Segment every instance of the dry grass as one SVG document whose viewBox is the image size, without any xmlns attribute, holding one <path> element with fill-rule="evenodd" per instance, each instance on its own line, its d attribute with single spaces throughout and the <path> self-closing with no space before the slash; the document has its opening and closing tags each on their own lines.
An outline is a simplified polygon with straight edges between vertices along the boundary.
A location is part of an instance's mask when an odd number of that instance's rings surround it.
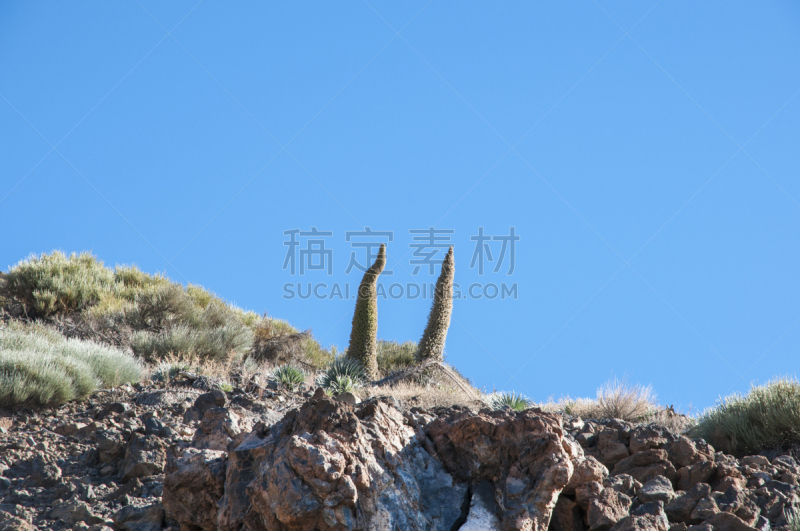
<svg viewBox="0 0 800 531">
<path fill-rule="evenodd" d="M 551 399 L 545 403 L 536 405 L 547 412 L 560 413 L 587 419 L 595 419 L 616 418 L 632 422 L 646 422 L 666 418 L 666 414 L 659 416 L 659 411 L 665 410 L 657 404 L 655 395 L 649 386 L 636 385 L 630 386 L 624 381 L 613 378 L 598 388 L 596 398 L 577 398 L 563 397 L 557 402 Z"/>
<path fill-rule="evenodd" d="M 354 394 L 361 400 L 373 397 L 386 396 L 391 396 L 398 400 L 404 408 L 420 407 L 424 409 L 430 409 L 438 407 L 464 406 L 476 411 L 485 406 L 485 403 L 470 396 L 456 386 L 436 385 L 428 386 L 410 382 L 399 382 L 393 385 L 373 387 L 367 386 L 356 390 Z"/>
<path fill-rule="evenodd" d="M 652 415 L 657 407 L 656 396 L 651 387 L 639 385 L 630 386 L 624 381 L 613 378 L 600 387 L 597 392 L 597 402 L 600 414 L 607 418 L 617 418 L 632 421 L 641 421 Z"/>
</svg>

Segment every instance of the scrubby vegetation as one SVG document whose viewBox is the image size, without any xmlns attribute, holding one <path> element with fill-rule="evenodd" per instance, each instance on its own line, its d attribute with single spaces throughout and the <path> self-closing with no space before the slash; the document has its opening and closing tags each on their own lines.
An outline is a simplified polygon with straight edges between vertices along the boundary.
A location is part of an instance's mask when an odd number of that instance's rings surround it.
<svg viewBox="0 0 800 531">
<path fill-rule="evenodd" d="M 762 386 L 753 386 L 745 396 L 736 394 L 724 399 L 701 415 L 693 434 L 706 440 L 717 449 L 736 455 L 755 453 L 763 449 L 779 449 L 785 447 L 800 445 L 800 382 L 794 378 L 785 377 L 775 379 Z"/>
<path fill-rule="evenodd" d="M 162 275 L 149 275 L 135 267 L 119 266 L 112 270 L 89 253 L 67 255 L 58 251 L 49 254 L 34 255 L 12 267 L 8 273 L 0 277 L 0 305 L 4 314 L 20 319 L 52 323 L 68 336 L 95 340 L 131 350 L 146 361 L 156 363 L 172 353 L 196 357 L 201 360 L 238 361 L 247 356 L 275 363 L 297 360 L 313 367 L 324 367 L 333 358 L 307 333 L 301 333 L 285 322 L 245 311 L 230 304 L 199 286 L 191 285 L 184 287 Z"/>
<path fill-rule="evenodd" d="M 473 407 L 509 408 L 519 411 L 532 407 L 587 419 L 615 418 L 638 423 L 655 423 L 708 440 L 716 449 L 737 455 L 800 446 L 800 382 L 786 377 L 752 388 L 748 394 L 730 396 L 695 420 L 658 404 L 651 388 L 613 379 L 599 388 L 595 398 L 568 398 L 537 405 L 515 392 L 486 395 L 443 361 L 444 344 L 452 310 L 453 250 L 447 252 L 428 324 L 420 343 L 377 340 L 377 306 L 374 287 L 387 259 L 383 246 L 375 263 L 365 275 L 355 308 L 349 348 L 344 353 L 323 349 L 308 331 L 302 332 L 284 321 L 242 310 L 199 286 L 178 284 L 161 274 L 150 275 L 130 266 L 108 267 L 89 253 L 67 255 L 60 252 L 29 257 L 0 275 L 0 405 L 52 405 L 85 397 L 96 390 L 148 378 L 167 385 L 190 374 L 201 375 L 209 385 L 228 391 L 242 385 L 258 390 L 267 376 L 289 390 L 298 390 L 316 372 L 315 384 L 333 395 L 349 391 L 363 398 L 389 394 L 424 408 L 458 404 Z"/>
<path fill-rule="evenodd" d="M 65 338 L 55 331 L 36 325 L 16 323 L 0 328 L 0 407 L 21 404 L 56 405 L 70 400 L 84 398 L 97 389 L 113 387 L 129 382 L 138 382 L 142 376 L 142 366 L 134 357 L 118 349 L 88 341 Z"/>
<path fill-rule="evenodd" d="M 379 371 L 381 376 L 387 376 L 393 372 L 411 367 L 416 363 L 415 354 L 418 348 L 417 344 L 412 341 L 407 341 L 400 343 L 393 341 L 386 341 L 380 340 L 377 344 L 377 362 Z"/>
</svg>

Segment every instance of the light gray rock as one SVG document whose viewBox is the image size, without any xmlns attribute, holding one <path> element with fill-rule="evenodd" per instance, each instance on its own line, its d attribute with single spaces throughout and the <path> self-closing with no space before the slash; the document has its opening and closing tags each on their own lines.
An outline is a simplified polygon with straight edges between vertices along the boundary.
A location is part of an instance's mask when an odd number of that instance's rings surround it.
<svg viewBox="0 0 800 531">
<path fill-rule="evenodd" d="M 502 531 L 501 522 L 497 515 L 497 508 L 494 496 L 494 487 L 487 481 L 482 482 L 473 489 L 469 511 L 466 521 L 460 529 L 462 531 Z M 583 531 L 581 530 L 567 529 L 566 531 Z"/>
<path fill-rule="evenodd" d="M 637 494 L 637 498 L 643 503 L 658 501 L 662 501 L 665 505 L 672 501 L 676 496 L 671 483 L 666 477 L 659 475 L 651 479 L 640 488 Z"/>
</svg>

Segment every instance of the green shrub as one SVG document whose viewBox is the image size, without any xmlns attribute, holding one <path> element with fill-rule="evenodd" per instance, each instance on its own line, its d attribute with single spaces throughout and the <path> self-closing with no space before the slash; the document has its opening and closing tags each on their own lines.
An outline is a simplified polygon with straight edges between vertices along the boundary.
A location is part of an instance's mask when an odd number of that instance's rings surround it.
<svg viewBox="0 0 800 531">
<path fill-rule="evenodd" d="M 721 400 L 716 406 L 705 411 L 699 419 L 698 424 L 692 431 L 693 435 L 701 437 L 709 442 L 714 448 L 736 455 L 755 453 L 765 449 L 772 449 L 800 443 L 800 384 L 796 379 L 786 377 L 773 379 L 763 386 L 753 386 L 746 395 L 736 394 Z"/>
<path fill-rule="evenodd" d="M 408 341 L 401 343 L 394 341 L 384 341 L 382 340 L 377 342 L 377 362 L 379 370 L 382 376 L 386 376 L 395 371 L 404 369 L 413 366 L 416 362 L 415 355 L 418 349 L 417 344 L 412 341 Z"/>
<path fill-rule="evenodd" d="M 363 367 L 355 360 L 345 357 L 341 357 L 334 360 L 330 365 L 317 379 L 317 385 L 325 389 L 334 389 L 349 385 L 349 390 L 362 385 L 366 378 Z M 333 391 L 337 393 L 344 391 Z"/>
<path fill-rule="evenodd" d="M 270 378 L 287 388 L 293 390 L 298 386 L 305 382 L 306 374 L 302 369 L 289 364 L 285 364 L 274 369 L 270 374 Z"/>
<path fill-rule="evenodd" d="M 437 281 L 434 295 L 434 299 L 427 324 L 416 354 L 417 361 L 432 360 L 444 361 L 445 342 L 451 319 L 453 300 L 454 268 L 454 250 L 451 245 L 442 264 L 440 275 Z"/>
<path fill-rule="evenodd" d="M 142 374 L 141 364 L 131 356 L 117 349 L 78 339 L 66 339 L 56 334 L 45 332 L 36 326 L 0 329 L 0 406 L 11 406 L 21 404 L 55 405 L 74 399 L 84 398 L 98 388 L 114 387 L 127 382 L 139 382 Z"/>
<path fill-rule="evenodd" d="M 531 407 L 531 402 L 521 394 L 517 394 L 513 392 L 505 392 L 495 393 L 489 396 L 488 399 L 489 405 L 496 410 L 501 410 L 508 407 L 515 411 L 523 411 Z"/>
<path fill-rule="evenodd" d="M 347 355 L 362 365 L 368 378 L 375 379 L 379 376 L 377 362 L 377 281 L 386 264 L 386 247 L 382 244 L 375 262 L 365 273 L 359 286 L 356 305 L 353 318 L 350 338 Z"/>
<path fill-rule="evenodd" d="M 190 371 L 191 369 L 189 365 L 185 363 L 180 363 L 165 361 L 158 364 L 152 374 L 151 379 L 155 382 L 168 383 L 182 371 Z"/>
<path fill-rule="evenodd" d="M 78 312 L 95 304 L 104 296 L 117 290 L 117 285 L 112 271 L 104 267 L 102 262 L 98 260 L 89 253 L 73 254 L 68 257 L 60 251 L 56 251 L 51 254 L 33 255 L 12 267 L 6 275 L 2 291 L 2 298 L 19 303 L 29 318 L 43 318 L 54 314 Z"/>
</svg>

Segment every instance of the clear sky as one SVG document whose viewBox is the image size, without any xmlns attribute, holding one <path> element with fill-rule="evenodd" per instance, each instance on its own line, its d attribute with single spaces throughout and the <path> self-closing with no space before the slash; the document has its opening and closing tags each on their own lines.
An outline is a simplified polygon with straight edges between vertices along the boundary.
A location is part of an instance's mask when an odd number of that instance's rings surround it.
<svg viewBox="0 0 800 531">
<path fill-rule="evenodd" d="M 456 280 L 462 287 L 447 342 L 446 357 L 478 386 L 522 392 L 536 400 L 590 395 L 612 375 L 653 387 L 662 403 L 697 409 L 773 376 L 798 373 L 800 338 L 800 5 L 792 2 L 589 1 L 575 2 L 251 2 L 122 0 L 114 2 L 0 2 L 0 265 L 4 269 L 33 252 L 91 250 L 108 265 L 136 263 L 147 272 L 165 271 L 175 281 L 198 283 L 245 308 L 283 318 L 314 333 L 326 345 L 346 347 L 354 302 L 336 294 L 334 286 L 355 288 L 362 276 L 356 267 L 346 274 L 352 252 L 363 265 L 367 248 L 353 243 L 387 241 L 389 237 L 347 237 L 347 231 L 390 231 L 388 275 L 382 279 L 400 297 L 379 299 L 379 337 L 402 341 L 421 337 L 431 300 L 408 298 L 408 287 L 436 281 L 424 260 L 441 258 L 441 247 L 412 247 L 430 226 L 455 246 Z M 299 283 L 325 297 L 291 298 L 284 285 Z M 503 283 L 518 296 L 471 298 L 466 291 L 491 296 Z M 484 272 L 469 267 L 478 242 L 483 250 Z M 312 232 L 312 227 L 331 236 L 296 235 L 296 248 L 284 231 Z M 515 233 L 513 270 L 509 243 L 512 227 Z"/>
</svg>

